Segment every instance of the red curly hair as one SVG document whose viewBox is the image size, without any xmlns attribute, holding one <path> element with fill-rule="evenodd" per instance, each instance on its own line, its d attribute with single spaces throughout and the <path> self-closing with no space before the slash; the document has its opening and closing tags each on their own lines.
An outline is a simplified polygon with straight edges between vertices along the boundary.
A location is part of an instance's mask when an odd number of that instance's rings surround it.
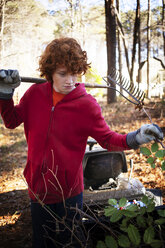
<svg viewBox="0 0 165 248">
<path fill-rule="evenodd" d="M 67 38 L 63 38 L 55 39 L 51 42 L 48 44 L 40 58 L 39 63 L 39 67 L 40 75 L 41 77 L 45 77 L 48 81 L 52 81 L 52 75 L 55 70 L 60 66 L 65 66 L 70 73 L 75 74 L 85 74 L 88 69 L 89 69 L 91 64 L 87 63 L 87 55 L 86 51 L 83 51 L 81 47 L 75 39 L 65 37 Z"/>
</svg>

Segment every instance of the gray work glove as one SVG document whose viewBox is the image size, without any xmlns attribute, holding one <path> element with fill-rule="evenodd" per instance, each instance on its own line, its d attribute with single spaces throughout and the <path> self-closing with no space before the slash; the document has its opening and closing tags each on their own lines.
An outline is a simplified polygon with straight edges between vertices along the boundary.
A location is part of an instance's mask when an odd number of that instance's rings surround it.
<svg viewBox="0 0 165 248">
<path fill-rule="evenodd" d="M 141 127 L 141 128 L 136 131 L 128 133 L 127 136 L 127 142 L 128 146 L 134 149 L 140 148 L 138 147 L 141 145 L 147 143 L 153 140 L 163 140 L 163 133 L 161 129 L 158 125 L 154 124 L 146 124 Z"/>
<path fill-rule="evenodd" d="M 20 85 L 21 79 L 19 75 L 19 74 L 18 70 L 2 70 L 4 69 L 0 70 L 0 99 L 4 99 L 7 100 L 12 98 L 14 91 L 14 89 Z"/>
</svg>

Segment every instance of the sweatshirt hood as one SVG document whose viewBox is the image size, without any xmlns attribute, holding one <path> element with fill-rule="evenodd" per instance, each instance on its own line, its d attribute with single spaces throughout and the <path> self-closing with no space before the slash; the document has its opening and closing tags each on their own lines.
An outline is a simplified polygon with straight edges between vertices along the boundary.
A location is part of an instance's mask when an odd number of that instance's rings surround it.
<svg viewBox="0 0 165 248">
<path fill-rule="evenodd" d="M 69 101 L 74 99 L 79 98 L 85 95 L 87 95 L 86 89 L 85 88 L 85 84 L 83 83 L 76 83 L 76 88 L 71 91 L 71 92 L 66 95 L 65 96 L 63 99 L 63 101 Z"/>
</svg>

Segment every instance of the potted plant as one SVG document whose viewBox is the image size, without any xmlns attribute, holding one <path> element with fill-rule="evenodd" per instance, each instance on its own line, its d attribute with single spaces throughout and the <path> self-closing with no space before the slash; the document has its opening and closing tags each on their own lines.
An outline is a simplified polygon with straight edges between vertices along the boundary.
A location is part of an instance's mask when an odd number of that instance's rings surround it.
<svg viewBox="0 0 165 248">
<path fill-rule="evenodd" d="M 143 198 L 139 201 L 128 202 L 126 198 L 120 199 L 118 203 L 116 199 L 110 199 L 108 202 L 109 205 L 104 209 L 104 214 L 109 220 L 109 226 L 112 231 L 108 235 L 107 231 L 104 239 L 97 242 L 97 248 L 111 248 L 126 247 L 130 248 L 137 247 L 155 247 L 153 248 L 165 247 L 165 208 L 155 208 L 155 204 L 153 200 L 148 198 L 147 196 L 143 196 Z"/>
<path fill-rule="evenodd" d="M 128 248 L 141 247 L 146 247 L 161 248 L 165 247 L 165 205 L 155 207 L 154 199 L 149 199 L 145 194 L 140 201 L 135 201 L 130 202 L 125 198 L 123 198 L 118 201 L 115 199 L 109 199 L 108 206 L 105 207 L 104 212 L 105 217 L 109 219 L 109 227 L 111 228 L 111 232 L 108 235 L 107 231 L 102 239 L 102 240 L 97 241 L 97 248 L 113 248 L 124 247 Z M 148 163 L 154 168 L 159 165 L 161 165 L 161 169 L 165 170 L 165 149 L 160 149 L 158 143 L 155 142 L 150 149 L 147 147 L 141 147 L 140 151 L 146 158 Z"/>
</svg>

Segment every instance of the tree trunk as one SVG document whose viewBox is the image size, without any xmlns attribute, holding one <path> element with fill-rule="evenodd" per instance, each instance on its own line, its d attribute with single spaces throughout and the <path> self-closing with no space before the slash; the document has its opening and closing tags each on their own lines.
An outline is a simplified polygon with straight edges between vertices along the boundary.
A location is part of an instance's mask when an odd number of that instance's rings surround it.
<svg viewBox="0 0 165 248">
<path fill-rule="evenodd" d="M 1 67 L 3 63 L 2 64 L 3 59 L 4 47 L 4 39 L 3 35 L 4 31 L 4 19 L 5 9 L 5 5 L 6 1 L 4 0 L 0 0 L 0 55 Z"/>
<path fill-rule="evenodd" d="M 139 22 L 138 37 L 138 79 L 137 77 L 138 87 L 142 80 L 141 77 L 141 66 L 140 68 L 141 60 L 141 25 L 140 10 L 140 0 L 139 3 Z"/>
<path fill-rule="evenodd" d="M 148 9 L 147 24 L 147 89 L 146 96 L 149 97 L 149 91 L 150 75 L 150 29 L 151 15 L 150 0 L 148 0 Z"/>
<path fill-rule="evenodd" d="M 163 42 L 164 48 L 163 46 L 164 53 L 164 57 L 165 55 L 165 29 L 164 31 L 165 23 L 165 0 L 162 0 L 162 22 L 163 36 Z"/>
<path fill-rule="evenodd" d="M 117 19 L 118 29 L 120 33 L 120 35 L 122 38 L 123 43 L 124 47 L 126 62 L 129 75 L 130 77 L 130 68 L 129 61 L 128 50 L 127 46 L 124 32 L 120 18 L 118 11 L 116 9 L 116 13 Z"/>
<path fill-rule="evenodd" d="M 105 8 L 106 26 L 106 33 L 107 51 L 107 60 L 108 70 L 107 69 L 108 76 L 113 68 L 116 69 L 116 22 L 115 13 L 115 9 L 113 5 L 114 0 L 105 0 Z M 114 90 L 108 89 L 107 92 L 107 102 L 108 104 L 116 101 L 116 91 Z M 115 88 L 116 87 L 115 83 L 114 85 L 111 85 Z"/>
<path fill-rule="evenodd" d="M 134 67 L 136 52 L 136 47 L 138 40 L 138 36 L 140 21 L 140 0 L 137 0 L 136 13 L 134 28 L 133 43 L 132 58 L 132 62 L 130 76 L 131 83 L 132 85 L 134 80 L 133 79 Z"/>
<path fill-rule="evenodd" d="M 122 58 L 121 43 L 121 36 L 119 28 L 118 29 L 117 35 L 118 39 L 118 59 L 119 71 L 120 77 L 121 79 L 122 71 Z M 119 16 L 120 18 L 120 7 L 119 0 L 116 0 L 116 5 Z M 123 92 L 122 87 L 120 87 L 120 91 L 121 93 Z"/>
<path fill-rule="evenodd" d="M 69 12 L 70 18 L 70 36 L 72 37 L 73 36 L 74 22 L 74 12 L 73 1 L 71 0 L 67 0 L 67 1 L 69 4 L 70 14 Z"/>
</svg>

